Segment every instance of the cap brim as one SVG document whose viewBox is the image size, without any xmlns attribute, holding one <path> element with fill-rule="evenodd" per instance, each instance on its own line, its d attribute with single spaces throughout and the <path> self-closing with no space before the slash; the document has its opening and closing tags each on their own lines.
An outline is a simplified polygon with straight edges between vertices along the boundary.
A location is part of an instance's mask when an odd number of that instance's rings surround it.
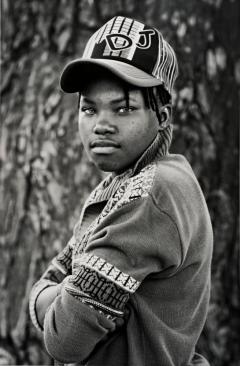
<svg viewBox="0 0 240 366">
<path fill-rule="evenodd" d="M 119 61 L 110 59 L 76 59 L 67 64 L 64 69 L 61 76 L 60 81 L 60 85 L 63 91 L 67 93 L 74 93 L 80 91 L 87 81 L 89 77 L 94 69 L 94 65 L 97 67 L 102 67 L 108 70 L 121 79 L 125 81 L 130 84 L 140 87 L 151 87 L 163 84 L 162 80 L 154 77 L 145 72 L 140 70 L 133 66 L 124 62 Z"/>
</svg>

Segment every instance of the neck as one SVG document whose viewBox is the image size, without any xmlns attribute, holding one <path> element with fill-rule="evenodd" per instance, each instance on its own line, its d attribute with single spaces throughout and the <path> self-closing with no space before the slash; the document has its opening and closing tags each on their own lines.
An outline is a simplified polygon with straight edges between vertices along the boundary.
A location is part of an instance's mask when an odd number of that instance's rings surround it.
<svg viewBox="0 0 240 366">
<path fill-rule="evenodd" d="M 117 173 L 113 173 L 114 176 L 119 175 L 125 174 L 127 172 L 131 173 L 130 174 L 130 175 L 134 175 L 138 173 L 142 168 L 150 163 L 155 159 L 168 154 L 172 139 L 172 125 L 169 125 L 168 127 L 163 130 L 160 130 L 157 134 L 155 138 L 152 142 L 142 154 L 134 163 L 134 164 L 123 171 Z"/>
</svg>

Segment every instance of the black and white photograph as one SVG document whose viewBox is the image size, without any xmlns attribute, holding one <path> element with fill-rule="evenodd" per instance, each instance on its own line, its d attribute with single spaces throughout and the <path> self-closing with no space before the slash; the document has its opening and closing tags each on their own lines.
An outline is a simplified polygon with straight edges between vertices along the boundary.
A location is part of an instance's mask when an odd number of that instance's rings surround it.
<svg viewBox="0 0 240 366">
<path fill-rule="evenodd" d="M 0 366 L 32 365 L 82 366 L 240 366 L 240 275 L 239 208 L 240 6 L 239 0 L 1 0 L 0 133 Z"/>
</svg>

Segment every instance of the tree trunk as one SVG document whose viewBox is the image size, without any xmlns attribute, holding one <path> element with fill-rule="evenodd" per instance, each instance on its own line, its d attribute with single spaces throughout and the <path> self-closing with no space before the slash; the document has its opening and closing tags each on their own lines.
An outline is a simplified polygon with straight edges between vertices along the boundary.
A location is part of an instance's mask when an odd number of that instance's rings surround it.
<svg viewBox="0 0 240 366">
<path fill-rule="evenodd" d="M 175 96 L 175 132 L 172 151 L 185 154 L 192 165 L 205 194 L 213 223 L 215 240 L 212 273 L 212 295 L 207 322 L 198 347 L 214 366 L 237 366 L 240 358 L 238 347 L 239 309 L 238 289 L 239 284 L 238 177 L 238 137 L 240 65 L 239 38 L 239 2 L 232 0 L 171 0 L 115 0 L 58 0 L 17 0 L 13 1 L 1 0 L 2 20 L 1 141 L 0 157 L 1 161 L 0 190 L 1 207 L 0 228 L 0 272 L 0 365 L 26 364 L 52 364 L 43 346 L 42 337 L 31 324 L 28 313 L 28 296 L 33 283 L 38 279 L 53 256 L 64 247 L 78 218 L 85 199 L 101 178 L 101 174 L 88 162 L 79 139 L 77 124 L 77 97 L 62 94 L 59 87 L 59 75 L 67 61 L 80 56 L 87 39 L 93 31 L 114 15 L 121 14 L 145 21 L 160 28 L 173 45 L 178 55 L 180 70 Z"/>
</svg>

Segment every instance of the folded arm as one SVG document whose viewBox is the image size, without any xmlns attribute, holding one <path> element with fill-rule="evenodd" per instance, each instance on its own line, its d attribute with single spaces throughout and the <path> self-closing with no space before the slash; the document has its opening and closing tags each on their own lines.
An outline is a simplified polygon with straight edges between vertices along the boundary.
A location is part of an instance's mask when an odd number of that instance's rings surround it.
<svg viewBox="0 0 240 366">
<path fill-rule="evenodd" d="M 49 306 L 60 292 L 62 286 L 62 282 L 67 276 L 71 274 L 72 256 L 72 250 L 74 242 L 74 238 L 71 238 L 66 247 L 53 259 L 51 263 L 38 282 L 35 284 L 30 293 L 29 308 L 31 319 L 34 325 L 39 331 L 43 331 L 43 322 L 46 311 Z"/>
<path fill-rule="evenodd" d="M 73 263 L 73 272 L 64 283 L 60 294 L 48 308 L 44 322 L 44 337 L 45 345 L 50 355 L 59 361 L 68 363 L 81 362 L 90 358 L 96 346 L 112 335 L 118 327 L 119 319 L 126 319 L 127 302 L 148 275 L 170 269 L 174 271 L 179 266 L 181 259 L 181 251 L 178 232 L 176 226 L 168 216 L 158 210 L 150 199 L 140 199 L 129 203 L 115 212 L 106 217 L 98 227 L 90 238 L 85 253 L 75 257 Z"/>
</svg>

